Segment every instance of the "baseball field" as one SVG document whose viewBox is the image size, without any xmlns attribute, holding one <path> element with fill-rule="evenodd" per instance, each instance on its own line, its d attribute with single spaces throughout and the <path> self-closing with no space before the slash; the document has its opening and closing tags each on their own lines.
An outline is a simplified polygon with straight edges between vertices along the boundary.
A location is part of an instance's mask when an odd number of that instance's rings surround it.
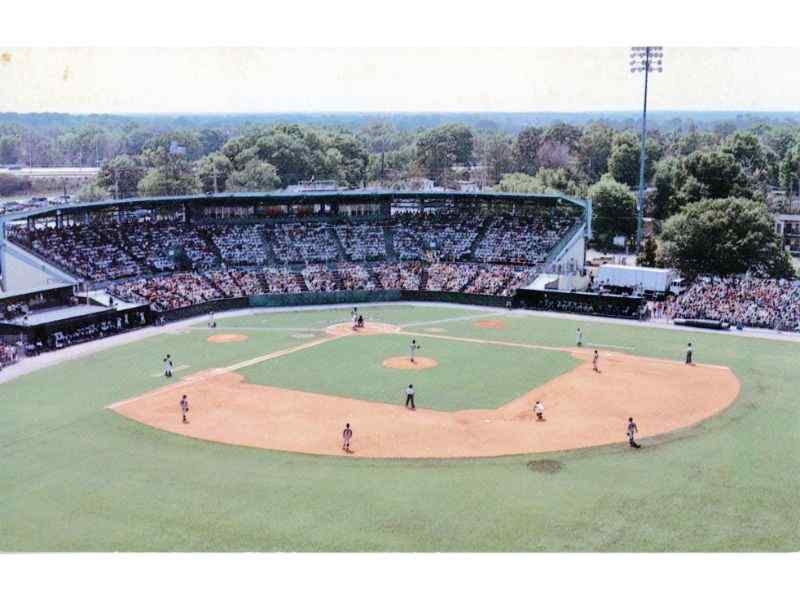
<svg viewBox="0 0 800 600">
<path fill-rule="evenodd" d="M 119 337 L 119 344 L 24 375 L 0 385 L 0 551 L 787 551 L 799 549 L 800 435 L 798 347 L 796 342 L 461 307 L 398 304 L 360 307 L 368 325 L 353 332 L 348 308 L 255 313 L 219 318 L 213 330 L 202 320 L 176 324 L 139 339 Z M 628 416 L 637 419 L 643 449 L 629 448 L 625 436 Z M 353 427 L 352 453 L 343 453 L 341 432 L 347 422 Z M 176 370 L 170 380 L 162 375 L 162 358 L 170 353 Z M 178 402 L 185 393 L 190 403 L 188 423 L 182 424 Z M 417 410 L 405 409 L 405 388 L 413 383 Z M 695 345 L 695 366 L 682 364 L 687 341 Z M 537 421 L 531 408 L 538 399 L 545 405 L 545 420 Z M 575 327 L 583 328 L 583 348 L 575 347 Z M 599 374 L 592 369 L 593 350 L 599 350 Z M 413 364 L 409 356 L 412 339 L 419 345 Z"/>
</svg>

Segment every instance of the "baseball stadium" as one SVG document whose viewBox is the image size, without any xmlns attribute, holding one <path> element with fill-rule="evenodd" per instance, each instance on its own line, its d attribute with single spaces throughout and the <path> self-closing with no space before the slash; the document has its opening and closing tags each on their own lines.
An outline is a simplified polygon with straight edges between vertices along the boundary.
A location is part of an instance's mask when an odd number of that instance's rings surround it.
<svg viewBox="0 0 800 600">
<path fill-rule="evenodd" d="M 776 280 L 738 283 L 735 306 L 719 291 L 731 281 L 698 280 L 685 285 L 672 270 L 589 263 L 586 246 L 592 238 L 592 201 L 559 194 L 358 189 L 282 191 L 120 199 L 46 207 L 3 217 L 0 249 L 2 276 L 0 335 L 2 418 L 0 550 L 13 552 L 270 551 L 455 551 L 463 552 L 568 551 L 790 551 L 798 549 L 797 421 L 799 288 Z"/>
</svg>

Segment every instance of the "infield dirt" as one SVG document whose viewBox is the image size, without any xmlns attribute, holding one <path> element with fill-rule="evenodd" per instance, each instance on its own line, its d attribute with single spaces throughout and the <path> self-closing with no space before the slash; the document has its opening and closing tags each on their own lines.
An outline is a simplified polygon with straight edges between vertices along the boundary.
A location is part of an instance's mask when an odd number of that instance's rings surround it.
<svg viewBox="0 0 800 600">
<path fill-rule="evenodd" d="M 568 350 L 583 362 L 570 372 L 552 380 L 495 410 L 436 411 L 436 398 L 418 397 L 416 411 L 407 410 L 397 399 L 383 403 L 251 384 L 229 369 L 217 369 L 195 375 L 155 391 L 108 407 L 116 412 L 156 428 L 210 441 L 285 451 L 332 455 L 341 454 L 341 431 L 349 421 L 354 431 L 352 446 L 355 457 L 388 458 L 466 458 L 547 452 L 624 442 L 628 416 L 636 418 L 642 437 L 650 437 L 693 425 L 728 407 L 739 393 L 739 383 L 730 368 L 711 365 L 688 366 L 678 362 L 602 352 L 601 373 L 593 373 L 589 350 Z M 358 334 L 346 324 L 327 329 L 332 335 L 360 335 L 364 333 L 384 333 L 397 328 L 377 324 Z M 181 424 L 178 402 L 182 394 L 188 394 L 191 409 L 189 424 Z M 531 410 L 537 399 L 545 405 L 545 421 L 537 422 Z"/>
</svg>

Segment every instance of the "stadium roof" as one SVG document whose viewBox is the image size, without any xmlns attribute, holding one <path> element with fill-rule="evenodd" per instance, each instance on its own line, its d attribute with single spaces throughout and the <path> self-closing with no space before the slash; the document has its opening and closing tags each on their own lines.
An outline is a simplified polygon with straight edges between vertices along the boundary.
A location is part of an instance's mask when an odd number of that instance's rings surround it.
<svg viewBox="0 0 800 600">
<path fill-rule="evenodd" d="M 7 214 L 2 217 L 2 221 L 8 221 L 61 214 L 82 213 L 91 210 L 117 207 L 150 208 L 161 205 L 197 204 L 240 203 L 245 200 L 268 205 L 295 204 L 314 204 L 322 202 L 378 202 L 394 200 L 471 200 L 494 201 L 511 200 L 532 201 L 555 204 L 566 201 L 585 210 L 589 201 L 560 194 L 534 194 L 503 192 L 420 191 L 373 189 L 357 189 L 353 190 L 291 192 L 287 191 L 198 194 L 180 196 L 138 197 L 50 206 L 27 211 Z"/>
</svg>

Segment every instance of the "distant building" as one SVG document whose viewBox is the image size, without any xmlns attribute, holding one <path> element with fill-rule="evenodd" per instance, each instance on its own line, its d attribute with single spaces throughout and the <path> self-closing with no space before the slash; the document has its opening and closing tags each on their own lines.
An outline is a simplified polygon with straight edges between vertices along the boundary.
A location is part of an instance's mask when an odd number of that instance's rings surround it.
<svg viewBox="0 0 800 600">
<path fill-rule="evenodd" d="M 775 222 L 776 232 L 783 237 L 784 247 L 793 255 L 800 256 L 800 213 L 794 214 L 779 213 L 773 215 Z"/>
<path fill-rule="evenodd" d="M 292 193 L 313 192 L 336 191 L 340 189 L 335 180 L 312 180 L 308 181 L 303 181 L 293 185 L 287 186 L 286 191 Z"/>
</svg>

